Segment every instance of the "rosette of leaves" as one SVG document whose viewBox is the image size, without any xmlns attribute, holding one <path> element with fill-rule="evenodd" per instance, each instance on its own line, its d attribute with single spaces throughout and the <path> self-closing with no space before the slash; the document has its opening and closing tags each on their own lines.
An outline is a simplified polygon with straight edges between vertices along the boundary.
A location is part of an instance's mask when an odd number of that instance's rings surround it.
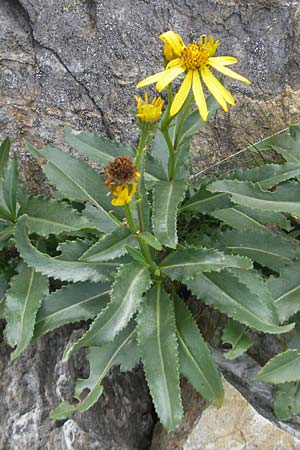
<svg viewBox="0 0 300 450">
<path fill-rule="evenodd" d="M 1 314 L 6 320 L 5 337 L 14 350 L 12 357 L 18 356 L 32 340 L 62 325 L 90 319 L 89 329 L 75 342 L 66 349 L 63 359 L 67 361 L 79 348 L 86 347 L 90 368 L 89 378 L 77 380 L 74 403 L 62 402 L 52 413 L 53 418 L 62 419 L 77 411 L 84 412 L 98 400 L 103 390 L 102 381 L 112 366 L 119 365 L 122 370 L 130 370 L 141 362 L 157 413 L 164 427 L 169 431 L 179 426 L 183 413 L 180 390 L 180 373 L 184 376 L 204 398 L 216 405 L 222 405 L 223 389 L 220 376 L 210 351 L 188 306 L 178 294 L 178 285 L 184 283 L 194 296 L 232 319 L 231 329 L 227 330 L 228 343 L 235 340 L 237 323 L 241 334 L 249 329 L 269 333 L 285 333 L 293 328 L 294 324 L 282 324 L 282 316 L 271 287 L 262 275 L 264 267 L 275 274 L 288 268 L 300 256 L 298 241 L 288 236 L 291 225 L 285 214 L 296 214 L 300 211 L 298 174 L 296 165 L 267 165 L 215 181 L 205 180 L 193 195 L 187 184 L 189 149 L 192 137 L 203 124 L 197 111 L 183 109 L 166 127 L 157 126 L 143 161 L 144 171 L 139 183 L 139 198 L 133 205 L 133 218 L 138 229 L 133 232 L 124 219 L 123 208 L 112 206 L 101 174 L 86 163 L 50 146 L 37 150 L 27 142 L 26 147 L 33 157 L 43 161 L 42 169 L 53 189 L 52 198 L 28 196 L 18 181 L 16 160 L 8 160 L 9 143 L 6 139 L 1 147 L 1 193 L 0 204 L 2 248 L 17 248 L 17 257 L 11 273 L 2 272 Z M 120 154 L 135 159 L 135 150 L 128 145 L 116 143 L 96 134 L 87 132 L 75 133 L 67 127 L 64 136 L 74 150 L 98 165 L 104 165 Z M 177 229 L 178 220 L 195 217 L 203 223 L 209 215 L 215 225 L 216 233 L 184 233 Z M 53 292 L 48 280 L 59 279 L 63 286 Z M 208 99 L 210 115 L 216 110 L 215 101 Z M 174 151 L 171 172 L 169 152 L 170 141 Z M 276 231 L 268 229 L 269 222 L 276 225 Z"/>
</svg>

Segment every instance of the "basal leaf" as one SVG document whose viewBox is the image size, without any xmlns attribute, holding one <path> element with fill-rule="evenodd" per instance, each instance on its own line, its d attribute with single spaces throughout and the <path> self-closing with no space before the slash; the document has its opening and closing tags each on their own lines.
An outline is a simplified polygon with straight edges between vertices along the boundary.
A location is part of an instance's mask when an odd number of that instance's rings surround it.
<svg viewBox="0 0 300 450">
<path fill-rule="evenodd" d="M 248 289 L 246 285 L 240 282 L 237 276 L 224 269 L 222 272 L 201 273 L 196 278 L 183 280 L 192 293 L 207 304 L 216 308 L 231 318 L 254 329 L 268 333 L 283 333 L 292 330 L 295 324 L 280 326 L 276 324 L 268 306 L 264 307 L 258 296 Z"/>
<path fill-rule="evenodd" d="M 277 384 L 289 382 L 296 381 L 300 380 L 300 351 L 290 349 L 286 351 L 277 355 L 268 362 L 259 372 L 256 376 L 255 379 L 261 382 Z"/>
<path fill-rule="evenodd" d="M 224 396 L 224 392 L 222 382 L 215 363 L 210 351 L 199 330 L 187 306 L 181 300 L 177 298 L 175 302 L 176 331 L 179 347 L 179 351 L 180 371 L 200 394 L 204 398 L 217 406 L 221 406 Z"/>
<path fill-rule="evenodd" d="M 275 192 L 263 191 L 257 183 L 246 182 L 235 180 L 219 180 L 211 183 L 207 188 L 210 192 L 222 192 L 230 194 L 233 202 L 251 208 L 255 208 L 267 211 L 276 212 L 287 212 L 291 214 L 300 214 L 300 185 L 297 183 L 287 183 L 278 187 Z"/>
<path fill-rule="evenodd" d="M 176 224 L 177 220 L 177 209 L 180 202 L 182 201 L 186 187 L 186 184 L 184 180 L 178 180 L 170 182 L 166 181 L 161 181 L 155 184 L 153 191 L 154 196 L 153 205 L 153 213 L 152 218 L 153 226 L 153 230 L 156 237 L 162 244 L 172 248 L 176 247 L 178 241 L 177 236 Z"/>
<path fill-rule="evenodd" d="M 89 263 L 76 261 L 62 260 L 55 258 L 43 253 L 33 246 L 29 238 L 26 226 L 27 215 L 23 215 L 18 221 L 16 229 L 16 246 L 21 256 L 29 266 L 34 268 L 39 272 L 45 275 L 53 277 L 57 279 L 76 282 L 89 280 L 94 282 L 101 281 L 105 281 L 110 280 L 114 271 L 118 266 L 118 263 L 111 262 Z"/>
<path fill-rule="evenodd" d="M 216 247 L 227 252 L 247 256 L 260 264 L 276 271 L 280 271 L 285 265 L 289 264 L 298 257 L 299 251 L 299 245 L 298 241 L 288 238 L 281 234 L 273 233 L 269 230 L 261 231 L 248 230 L 247 233 L 235 230 L 233 231 L 227 231 L 223 233 L 219 233 L 216 238 Z"/>
<path fill-rule="evenodd" d="M 77 341 L 66 350 L 63 360 L 66 361 L 77 350 L 82 347 L 89 346 L 100 346 L 107 342 L 112 341 L 114 338 L 127 324 L 136 311 L 138 306 L 142 299 L 144 292 L 148 290 L 151 284 L 150 274 L 146 266 L 135 261 L 126 264 L 120 268 L 111 292 L 111 301 L 103 311 L 102 310 L 91 325 L 88 331 Z"/>
<path fill-rule="evenodd" d="M 248 258 L 240 257 L 230 256 L 212 249 L 189 247 L 191 248 L 179 249 L 169 254 L 160 264 L 160 268 L 163 273 L 173 279 L 182 280 L 191 278 L 203 272 L 214 271 L 219 271 L 226 268 L 240 268 L 246 270 L 252 268 L 252 263 Z"/>
<path fill-rule="evenodd" d="M 16 155 L 13 159 L 8 161 L 6 173 L 4 177 L 3 186 L 3 197 L 5 201 L 8 211 L 15 219 L 16 215 L 16 198 L 17 192 L 18 170 L 18 165 Z"/>
<path fill-rule="evenodd" d="M 97 164 L 101 165 L 105 165 L 114 158 L 118 156 L 128 156 L 134 159 L 134 151 L 129 145 L 115 142 L 109 139 L 103 135 L 85 131 L 78 132 L 73 130 L 69 127 L 65 125 L 64 132 L 65 138 L 69 145 L 73 148 L 80 154 L 86 157 Z"/>
<path fill-rule="evenodd" d="M 87 251 L 92 244 L 92 241 L 88 239 L 78 239 L 74 240 L 68 240 L 61 243 L 57 246 L 57 250 L 61 254 L 55 258 L 56 260 L 69 261 L 73 262 L 79 260 L 82 255 Z"/>
<path fill-rule="evenodd" d="M 28 214 L 27 223 L 29 232 L 38 234 L 46 237 L 50 234 L 58 234 L 63 233 L 72 234 L 73 231 L 88 228 L 93 228 L 94 226 L 88 219 L 70 206 L 69 204 L 42 197 L 28 197 L 27 201 L 22 206 L 20 214 Z"/>
<path fill-rule="evenodd" d="M 106 261 L 114 259 L 123 255 L 127 252 L 126 245 L 136 246 L 137 241 L 131 233 L 129 229 L 123 226 L 117 228 L 109 235 L 107 235 L 102 238 L 92 246 L 79 258 L 83 261 L 94 262 Z"/>
<path fill-rule="evenodd" d="M 32 338 L 36 315 L 43 298 L 48 292 L 48 279 L 22 262 L 18 267 L 18 273 L 12 279 L 10 283 L 10 287 L 7 293 L 5 303 L 5 316 L 7 323 L 5 330 L 5 335 L 9 345 L 16 348 L 11 355 L 11 359 L 14 359 L 22 353 L 30 342 Z"/>
<path fill-rule="evenodd" d="M 226 359 L 234 359 L 242 355 L 252 344 L 251 340 L 247 336 L 246 331 L 247 333 L 247 327 L 231 319 L 230 319 L 227 324 L 223 331 L 222 338 L 222 342 L 231 345 L 231 349 L 224 354 Z"/>
<path fill-rule="evenodd" d="M 300 387 L 298 382 L 284 383 L 277 386 L 276 392 L 274 400 L 274 411 L 279 420 L 285 421 L 290 419 L 291 417 L 300 413 Z"/>
<path fill-rule="evenodd" d="M 47 296 L 43 301 L 36 318 L 35 333 L 35 337 L 41 336 L 54 329 L 66 324 L 89 319 L 95 317 L 106 305 L 109 299 L 110 287 L 109 283 L 96 283 L 85 282 L 81 283 L 77 283 L 65 286 Z"/>
<path fill-rule="evenodd" d="M 7 165 L 9 158 L 10 145 L 10 141 L 8 137 L 6 137 L 2 142 L 0 146 L 0 178 L 4 178 L 7 169 Z"/>
<path fill-rule="evenodd" d="M 300 262 L 298 261 L 292 263 L 284 268 L 280 273 L 280 277 L 276 278 L 274 277 L 270 277 L 267 284 L 273 296 L 276 305 L 278 309 L 280 321 L 284 322 L 300 310 Z"/>
<path fill-rule="evenodd" d="M 175 321 L 173 303 L 162 287 L 161 283 L 157 283 L 148 292 L 145 300 L 139 312 L 137 319 L 137 329 L 138 345 L 140 350 L 146 378 L 155 407 L 161 422 L 168 432 L 173 430 L 180 424 L 183 414 L 180 392 L 179 379 L 178 347 L 176 339 L 175 328 Z"/>
<path fill-rule="evenodd" d="M 201 189 L 194 194 L 188 201 L 184 202 L 180 208 L 180 213 L 184 211 L 189 211 L 189 212 L 206 214 L 212 211 L 229 207 L 231 204 L 228 194 L 222 192 L 212 193 L 202 187 Z"/>
</svg>

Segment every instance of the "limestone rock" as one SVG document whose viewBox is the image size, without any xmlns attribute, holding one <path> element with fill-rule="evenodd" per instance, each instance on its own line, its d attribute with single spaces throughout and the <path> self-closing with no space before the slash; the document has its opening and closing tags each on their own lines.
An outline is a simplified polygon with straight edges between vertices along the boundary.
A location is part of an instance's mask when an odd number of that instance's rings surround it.
<svg viewBox="0 0 300 450">
<path fill-rule="evenodd" d="M 184 389 L 185 404 L 192 405 L 194 415 L 192 415 L 189 406 L 189 416 L 185 418 L 183 428 L 167 436 L 160 427 L 156 427 L 151 450 L 262 450 L 296 450 L 300 448 L 300 440 L 287 432 L 282 430 L 258 413 L 239 392 L 228 382 L 224 380 L 225 396 L 223 406 L 219 409 L 211 405 L 204 407 L 197 394 L 189 389 Z"/>
</svg>

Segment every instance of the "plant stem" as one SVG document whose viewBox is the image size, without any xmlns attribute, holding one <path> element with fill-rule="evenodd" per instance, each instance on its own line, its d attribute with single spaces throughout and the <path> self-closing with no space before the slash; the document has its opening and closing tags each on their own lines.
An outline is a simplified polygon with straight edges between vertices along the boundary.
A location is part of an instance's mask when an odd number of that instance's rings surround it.
<svg viewBox="0 0 300 450">
<path fill-rule="evenodd" d="M 176 150 L 178 146 L 180 137 L 180 133 L 191 107 L 194 100 L 193 96 L 191 95 L 187 101 L 183 110 L 182 113 L 179 123 L 176 134 L 174 147 L 175 149 Z"/>
<path fill-rule="evenodd" d="M 174 179 L 175 171 L 175 160 L 176 153 L 171 139 L 169 133 L 168 129 L 167 129 L 163 131 L 163 134 L 167 144 L 169 152 L 169 156 L 168 173 L 169 181 L 171 181 Z"/>
<path fill-rule="evenodd" d="M 149 139 L 149 134 L 150 130 L 146 128 L 142 129 L 140 137 L 139 144 L 137 149 L 136 154 L 135 164 L 141 176 L 141 177 L 138 183 L 136 195 L 136 199 L 138 200 L 137 204 L 137 208 L 140 231 L 144 232 L 144 224 L 142 206 L 141 190 L 140 187 L 144 179 L 144 157 L 147 146 Z"/>
</svg>

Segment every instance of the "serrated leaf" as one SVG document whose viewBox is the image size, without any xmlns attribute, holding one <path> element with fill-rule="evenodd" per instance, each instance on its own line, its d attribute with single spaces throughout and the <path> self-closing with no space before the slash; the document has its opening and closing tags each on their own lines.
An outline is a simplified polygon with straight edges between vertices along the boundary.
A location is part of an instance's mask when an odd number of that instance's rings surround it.
<svg viewBox="0 0 300 450">
<path fill-rule="evenodd" d="M 179 347 L 179 351 L 180 371 L 200 394 L 204 398 L 217 406 L 221 406 L 224 398 L 224 391 L 221 379 L 211 353 L 198 328 L 187 306 L 178 298 L 175 301 L 176 330 Z"/>
<path fill-rule="evenodd" d="M 231 318 L 240 322 L 251 328 L 268 333 L 284 333 L 293 329 L 294 324 L 283 326 L 279 326 L 276 324 L 268 306 L 264 306 L 258 297 L 250 291 L 246 285 L 240 282 L 236 275 L 224 270 L 220 272 L 203 273 L 192 279 L 184 280 L 184 282 L 191 291 L 196 296 L 207 304 L 219 310 Z"/>
<path fill-rule="evenodd" d="M 118 156 L 128 156 L 134 159 L 134 151 L 128 144 L 119 143 L 109 139 L 103 135 L 85 131 L 78 132 L 73 130 L 68 126 L 64 126 L 64 136 L 69 145 L 73 148 L 80 154 L 86 157 L 97 164 L 101 165 L 105 165 L 114 158 Z"/>
<path fill-rule="evenodd" d="M 144 368 L 146 378 L 155 407 L 161 422 L 167 431 L 173 430 L 180 424 L 183 414 L 180 392 L 179 377 L 178 348 L 175 331 L 175 320 L 173 303 L 162 287 L 161 283 L 157 283 L 148 292 L 145 300 L 138 314 L 137 321 L 137 333 L 138 343 Z"/>
<path fill-rule="evenodd" d="M 178 240 L 176 227 L 177 217 L 177 209 L 179 204 L 183 199 L 186 187 L 186 182 L 183 180 L 178 180 L 170 182 L 161 181 L 155 184 L 153 191 L 154 196 L 153 205 L 153 213 L 152 218 L 153 226 L 153 230 L 156 237 L 162 244 L 175 249 Z"/>
<path fill-rule="evenodd" d="M 82 215 L 76 210 L 72 208 L 69 204 L 42 197 L 28 197 L 27 201 L 22 205 L 20 214 L 28 214 L 27 224 L 29 232 L 38 234 L 46 237 L 50 234 L 57 234 L 64 233 L 71 234 L 72 231 L 79 230 L 86 228 L 93 228 L 94 226 L 86 217 Z"/>
<path fill-rule="evenodd" d="M 155 249 L 159 251 L 161 251 L 163 247 L 156 237 L 151 233 L 149 232 L 144 232 L 139 234 L 139 238 L 143 240 L 146 244 Z"/>
<path fill-rule="evenodd" d="M 99 176 L 96 172 L 83 162 L 74 158 L 67 154 L 54 148 L 47 146 L 41 151 L 36 150 L 28 143 L 26 143 L 27 150 L 34 156 L 39 156 L 44 158 L 48 161 L 47 164 L 42 166 L 43 171 L 51 184 L 57 187 L 60 192 L 70 200 L 86 202 L 87 201 L 94 205 L 101 213 L 107 222 L 111 223 L 114 228 L 115 222 L 108 213 L 112 208 L 109 198 L 107 197 L 108 191 L 105 186 L 103 177 Z"/>
<path fill-rule="evenodd" d="M 230 199 L 228 194 L 222 192 L 212 193 L 203 188 L 202 188 L 193 195 L 188 201 L 184 202 L 180 209 L 180 213 L 184 211 L 189 211 L 189 212 L 206 214 L 218 209 L 228 208 L 231 204 Z"/>
<path fill-rule="evenodd" d="M 76 394 L 78 398 L 80 394 L 84 389 L 89 389 L 89 392 L 83 400 L 82 399 L 78 405 L 72 405 L 67 402 L 60 403 L 50 415 L 51 419 L 61 420 L 69 417 L 72 413 L 77 412 L 82 413 L 90 408 L 99 398 L 103 391 L 102 381 L 105 376 L 113 365 L 119 364 L 122 359 L 122 353 L 126 352 L 128 346 L 132 345 L 132 342 L 135 332 L 133 320 L 114 340 L 100 347 L 90 347 L 88 357 L 90 364 L 90 375 L 88 379 L 78 379 L 76 386 Z"/>
<path fill-rule="evenodd" d="M 222 342 L 231 345 L 231 349 L 224 354 L 226 359 L 234 359 L 242 355 L 252 344 L 251 340 L 246 336 L 247 327 L 231 319 L 230 319 L 227 324 L 223 331 L 222 338 Z"/>
<path fill-rule="evenodd" d="M 129 254 L 133 259 L 146 265 L 147 263 L 142 253 L 138 250 L 130 246 L 126 245 L 126 249 Z"/>
<path fill-rule="evenodd" d="M 223 233 L 219 233 L 216 238 L 216 242 L 213 246 L 227 252 L 246 256 L 252 259 L 262 265 L 276 271 L 280 271 L 285 265 L 289 264 L 298 257 L 299 251 L 299 245 L 298 241 L 290 239 L 281 234 L 272 233 L 270 230 L 262 231 L 247 230 L 247 233 L 235 230 L 233 231 L 227 231 Z"/>
<path fill-rule="evenodd" d="M 275 192 L 264 191 L 261 189 L 258 183 L 244 182 L 236 180 L 220 180 L 210 183 L 207 189 L 212 192 L 225 192 L 231 195 L 232 201 L 234 202 L 251 208 L 274 212 L 287 212 L 291 214 L 300 214 L 300 185 L 297 183 L 286 183 L 278 187 Z"/>
<path fill-rule="evenodd" d="M 48 279 L 23 263 L 18 268 L 18 273 L 12 279 L 10 283 L 10 287 L 7 293 L 5 303 L 5 316 L 7 323 L 5 330 L 5 335 L 9 345 L 16 348 L 11 355 L 11 359 L 14 359 L 22 353 L 28 345 L 32 338 L 36 315 L 43 298 L 48 292 Z"/>
<path fill-rule="evenodd" d="M 290 349 L 286 351 L 277 355 L 268 362 L 259 372 L 256 376 L 255 379 L 261 382 L 266 383 L 278 384 L 300 380 L 300 352 L 296 350 Z"/>
<path fill-rule="evenodd" d="M 212 249 L 190 247 L 188 248 L 182 249 L 172 252 L 161 262 L 160 266 L 161 272 L 173 279 L 182 280 L 194 277 L 203 272 L 212 271 L 219 271 L 226 268 L 240 268 L 246 270 L 252 268 L 252 263 L 249 259 L 242 257 L 233 257 Z"/>
<path fill-rule="evenodd" d="M 65 241 L 61 243 L 57 246 L 57 251 L 59 251 L 60 255 L 55 258 L 56 260 L 69 261 L 75 261 L 79 260 L 82 255 L 87 251 L 92 244 L 92 241 L 88 239 L 78 239 L 74 240 L 71 240 Z"/>
<path fill-rule="evenodd" d="M 265 140 L 259 147 L 260 151 L 266 148 L 271 148 L 281 155 L 286 161 L 291 162 L 300 162 L 300 147 L 299 143 L 286 133 L 282 133 L 274 136 L 272 136 Z"/>
<path fill-rule="evenodd" d="M 10 224 L 4 223 L 6 224 L 1 224 L 0 231 L 0 242 L 5 241 L 15 233 L 15 226 L 14 224 Z"/>
<path fill-rule="evenodd" d="M 77 341 L 70 346 L 65 352 L 63 359 L 65 361 L 77 350 L 82 347 L 89 346 L 100 346 L 107 342 L 112 341 L 117 334 L 125 327 L 135 312 L 142 299 L 143 293 L 150 288 L 151 284 L 150 274 L 146 266 L 135 261 L 125 265 L 120 268 L 112 288 L 111 295 L 111 301 L 103 311 L 99 314 L 91 325 L 88 331 Z"/>
<path fill-rule="evenodd" d="M 288 231 L 292 228 L 290 223 L 288 219 L 281 213 L 268 212 L 250 208 L 244 207 L 240 205 L 235 205 L 225 209 L 221 209 L 211 212 L 210 215 L 227 224 L 234 228 L 241 230 L 246 230 L 250 229 L 257 230 L 268 230 L 263 224 L 275 224 Z"/>
<path fill-rule="evenodd" d="M 293 316 L 296 312 L 300 311 L 300 262 L 295 262 L 285 267 L 281 272 L 279 278 L 271 277 L 267 282 L 268 287 L 272 294 L 279 313 L 279 317 L 282 322 L 286 321 L 289 317 Z"/>
<path fill-rule="evenodd" d="M 98 230 L 108 235 L 109 234 L 115 229 L 119 226 L 116 222 L 111 219 L 106 213 L 100 210 L 88 203 L 87 203 L 85 207 L 82 212 L 83 217 L 84 216 L 92 223 L 98 228 Z"/>
<path fill-rule="evenodd" d="M 65 286 L 47 296 L 43 301 L 36 318 L 36 322 L 34 336 L 38 337 L 65 324 L 76 322 L 83 320 L 87 320 L 96 316 L 106 305 L 109 299 L 110 289 L 110 284 L 106 283 L 93 283 L 86 282 L 82 283 L 77 283 Z"/>
<path fill-rule="evenodd" d="M 14 158 L 8 161 L 7 168 L 3 183 L 3 197 L 9 212 L 15 219 L 16 216 L 16 195 L 17 191 L 18 169 L 18 165 L 16 155 Z"/>
<path fill-rule="evenodd" d="M 274 411 L 279 420 L 285 421 L 290 419 L 294 415 L 300 414 L 300 390 L 299 381 L 294 383 L 286 383 L 278 385 L 277 388 L 274 400 Z"/>
<path fill-rule="evenodd" d="M 282 182 L 290 179 L 299 177 L 300 173 L 300 163 L 286 163 L 284 164 L 265 164 L 259 167 L 243 170 L 237 171 L 230 175 L 230 179 L 236 179 L 242 181 L 249 181 L 260 184 L 261 189 L 266 190 L 271 188 L 277 185 Z M 300 153 L 300 147 L 299 150 Z"/>
<path fill-rule="evenodd" d="M 300 143 L 300 125 L 296 124 L 291 124 L 290 126 L 289 124 L 289 129 L 290 135 L 293 139 L 299 143 Z M 299 151 L 300 153 L 300 148 Z"/>
<path fill-rule="evenodd" d="M 101 281 L 106 281 L 110 279 L 115 269 L 118 267 L 119 263 L 110 262 L 90 263 L 76 261 L 62 260 L 50 257 L 49 255 L 43 253 L 33 246 L 29 239 L 26 224 L 27 215 L 23 215 L 17 222 L 16 233 L 16 246 L 21 256 L 29 266 L 34 268 L 39 272 L 45 275 L 53 277 L 57 279 L 76 282 L 89 280 L 94 282 Z"/>
<path fill-rule="evenodd" d="M 7 169 L 7 165 L 9 157 L 10 145 L 10 141 L 8 137 L 6 137 L 2 142 L 0 146 L 0 178 L 4 178 Z"/>
<path fill-rule="evenodd" d="M 126 250 L 126 245 L 134 246 L 137 242 L 135 238 L 131 233 L 129 229 L 123 226 L 117 228 L 109 235 L 107 235 L 102 238 L 87 250 L 80 258 L 80 260 L 90 262 L 98 262 L 111 260 L 124 255 L 127 251 Z"/>
<path fill-rule="evenodd" d="M 167 174 L 161 162 L 151 154 L 150 153 L 146 153 L 145 158 L 145 179 L 147 183 L 147 185 L 152 182 L 155 182 L 161 180 L 166 180 L 168 179 Z"/>
</svg>

